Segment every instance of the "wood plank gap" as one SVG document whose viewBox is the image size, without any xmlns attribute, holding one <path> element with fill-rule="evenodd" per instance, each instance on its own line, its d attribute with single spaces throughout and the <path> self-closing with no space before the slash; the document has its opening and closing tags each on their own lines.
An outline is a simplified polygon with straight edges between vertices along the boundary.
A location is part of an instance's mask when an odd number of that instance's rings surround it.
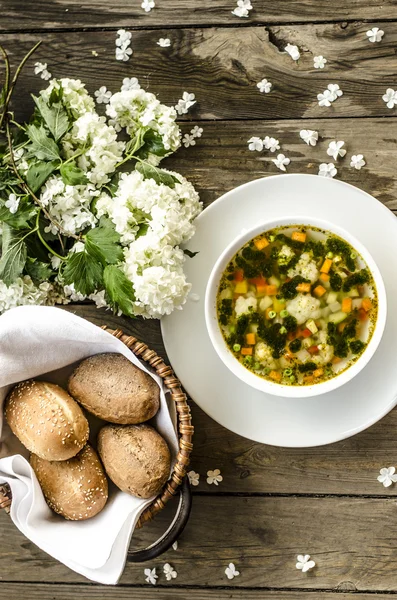
<svg viewBox="0 0 397 600">
<path fill-rule="evenodd" d="M 193 491 L 192 493 L 194 497 L 230 497 L 253 498 L 316 498 L 358 499 L 385 500 L 392 500 L 396 502 L 397 498 L 397 494 L 388 496 L 377 494 L 341 494 L 333 493 L 327 494 L 305 493 L 259 492 L 224 492 L 218 491 L 214 492 L 206 491 Z"/>
</svg>

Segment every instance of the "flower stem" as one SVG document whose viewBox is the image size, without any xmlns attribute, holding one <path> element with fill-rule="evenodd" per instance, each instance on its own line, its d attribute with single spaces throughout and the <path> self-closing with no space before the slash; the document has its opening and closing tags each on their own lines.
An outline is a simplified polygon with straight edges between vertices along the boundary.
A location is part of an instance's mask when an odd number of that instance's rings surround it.
<svg viewBox="0 0 397 600">
<path fill-rule="evenodd" d="M 51 248 L 44 239 L 41 234 L 39 226 L 40 210 L 39 210 L 37 214 L 36 221 L 36 227 L 32 232 L 36 231 L 39 238 L 42 243 L 51 254 L 52 254 L 63 261 L 67 260 L 66 259 L 66 258 L 60 255 Z"/>
</svg>

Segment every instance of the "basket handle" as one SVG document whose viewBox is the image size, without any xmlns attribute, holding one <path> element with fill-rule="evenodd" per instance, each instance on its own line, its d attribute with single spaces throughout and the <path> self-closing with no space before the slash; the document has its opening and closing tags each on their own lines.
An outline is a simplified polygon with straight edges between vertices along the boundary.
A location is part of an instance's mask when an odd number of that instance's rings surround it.
<svg viewBox="0 0 397 600">
<path fill-rule="evenodd" d="M 189 481 L 186 476 L 179 490 L 179 504 L 174 519 L 164 534 L 155 542 L 146 548 L 128 553 L 128 560 L 131 562 L 143 562 L 155 559 L 162 554 L 167 551 L 180 536 L 186 525 L 190 514 L 192 503 L 192 498 Z"/>
</svg>

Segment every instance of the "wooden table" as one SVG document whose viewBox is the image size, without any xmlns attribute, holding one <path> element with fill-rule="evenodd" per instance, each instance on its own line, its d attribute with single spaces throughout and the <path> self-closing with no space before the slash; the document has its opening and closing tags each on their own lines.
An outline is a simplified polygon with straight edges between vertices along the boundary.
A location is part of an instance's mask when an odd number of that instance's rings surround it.
<svg viewBox="0 0 397 600">
<path fill-rule="evenodd" d="M 388 110 L 382 98 L 387 87 L 397 88 L 397 5 L 395 0 L 252 0 L 254 8 L 247 20 L 232 16 L 235 0 L 156 0 L 157 8 L 146 14 L 140 7 L 140 0 L 38 0 L 30 3 L 17 0 L 0 1 L 2 41 L 11 54 L 14 63 L 40 38 L 44 42 L 35 59 L 45 61 L 54 76 L 78 77 L 87 82 L 90 92 L 103 85 L 116 92 L 123 77 L 137 76 L 142 85 L 166 103 L 175 104 L 184 90 L 195 93 L 199 103 L 180 123 L 184 134 L 198 123 L 205 131 L 194 148 L 182 149 L 165 164 L 191 179 L 206 205 L 231 188 L 255 178 L 278 173 L 269 154 L 249 152 L 246 143 L 249 136 L 274 136 L 280 140 L 283 152 L 292 159 L 288 172 L 316 173 L 320 162 L 331 162 L 325 151 L 331 139 L 345 140 L 349 155 L 363 153 L 368 164 L 361 172 L 350 168 L 347 158 L 338 163 L 338 177 L 371 193 L 393 210 L 397 209 L 396 110 Z M 149 566 L 161 569 L 164 562 L 171 562 L 179 576 L 169 584 L 161 574 L 156 588 L 144 583 L 143 566 L 128 563 L 118 589 L 95 586 L 40 551 L 17 531 L 7 515 L 1 513 L 0 600 L 102 599 L 223 600 L 230 598 L 250 600 L 334 600 L 388 598 L 397 592 L 397 523 L 396 488 L 384 488 L 376 480 L 380 468 L 397 463 L 397 410 L 376 425 L 353 438 L 331 446 L 304 450 L 282 449 L 261 445 L 234 435 L 210 419 L 192 402 L 193 417 L 196 430 L 192 468 L 201 474 L 200 485 L 194 489 L 194 506 L 191 519 L 179 542 L 179 550 L 169 552 Z M 126 333 L 134 333 L 164 355 L 158 323 L 114 317 L 89 306 L 71 306 L 67 308 L 96 323 L 122 327 Z M 27 90 L 37 91 L 42 83 L 29 65 L 19 84 L 19 96 L 15 108 L 18 117 L 29 117 L 32 107 Z M 122 27 L 132 31 L 133 56 L 128 63 L 119 63 L 114 58 L 116 30 Z M 338 83 L 345 94 L 329 108 L 319 108 L 316 97 L 330 82 Z M 153 541 L 171 518 L 171 508 L 136 536 L 141 544 Z M 296 554 L 310 553 L 318 564 L 314 571 L 304 575 L 295 568 Z M 322 138 L 316 148 L 307 147 L 299 138 L 300 129 L 318 129 Z M 223 482 L 219 487 L 205 484 L 206 471 L 216 467 L 222 470 Z M 366 30 L 376 25 L 386 32 L 382 43 L 368 43 Z M 299 45 L 302 55 L 296 64 L 283 50 L 287 42 Z M 275 86 L 270 94 L 260 94 L 255 84 L 266 76 Z M 232 560 L 242 575 L 228 582 L 223 570 Z M 329 60 L 324 70 L 313 69 L 313 56 L 322 54 Z M 155 44 L 161 36 L 171 38 L 172 47 L 164 49 Z"/>
</svg>

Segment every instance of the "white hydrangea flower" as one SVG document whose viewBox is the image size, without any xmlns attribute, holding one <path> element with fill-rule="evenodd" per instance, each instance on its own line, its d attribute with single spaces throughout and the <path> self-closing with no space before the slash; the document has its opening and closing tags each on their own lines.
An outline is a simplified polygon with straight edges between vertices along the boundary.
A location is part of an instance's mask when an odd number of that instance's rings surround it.
<svg viewBox="0 0 397 600">
<path fill-rule="evenodd" d="M 102 291 L 91 294 L 87 297 L 91 300 L 96 304 L 97 308 L 108 308 L 109 306 L 107 302 L 106 303 L 105 294 L 106 294 L 105 290 L 102 290 Z"/>
<path fill-rule="evenodd" d="M 116 60 L 122 61 L 127 62 L 134 51 L 130 48 L 132 34 L 123 29 L 117 31 L 118 36 L 115 41 L 116 47 L 115 54 Z"/>
<path fill-rule="evenodd" d="M 129 78 L 127 77 L 123 79 L 123 82 L 121 87 L 121 91 L 137 90 L 141 88 L 141 87 L 137 78 L 135 77 Z"/>
<path fill-rule="evenodd" d="M 64 78 L 58 80 L 53 79 L 47 88 L 41 91 L 40 94 L 47 103 L 53 90 L 58 90 L 62 89 L 62 95 L 63 103 L 67 107 L 76 119 L 87 112 L 95 112 L 95 105 L 94 101 L 85 88 L 85 85 L 80 80 Z"/>
<path fill-rule="evenodd" d="M 343 95 L 343 92 L 338 84 L 328 84 L 327 88 L 331 93 L 333 97 L 333 100 L 335 100 L 339 97 Z"/>
<path fill-rule="evenodd" d="M 335 177 L 337 173 L 337 169 L 336 169 L 334 164 L 332 163 L 321 163 L 319 166 L 319 170 L 318 175 L 331 178 Z"/>
<path fill-rule="evenodd" d="M 85 300 L 86 296 L 75 290 L 75 288 L 74 284 L 69 284 L 71 285 L 64 285 L 63 288 L 63 292 L 65 297 L 68 301 L 75 302 L 80 302 Z"/>
<path fill-rule="evenodd" d="M 182 140 L 183 145 L 187 148 L 196 144 L 195 137 L 195 136 L 186 133 L 183 137 Z"/>
<path fill-rule="evenodd" d="M 277 139 L 272 137 L 266 136 L 263 141 L 263 145 L 265 149 L 270 150 L 270 152 L 275 152 L 275 151 L 280 149 L 279 139 L 278 141 Z"/>
<path fill-rule="evenodd" d="M 284 50 L 289 54 L 294 61 L 295 61 L 299 60 L 300 56 L 300 52 L 298 47 L 289 43 L 288 43 Z"/>
<path fill-rule="evenodd" d="M 52 255 L 50 257 L 50 262 L 53 269 L 55 270 L 59 269 L 60 264 L 61 266 L 62 261 L 59 257 Z"/>
<path fill-rule="evenodd" d="M 347 150 L 342 147 L 346 144 L 345 143 L 344 141 L 338 141 L 334 140 L 330 142 L 327 150 L 327 154 L 333 158 L 335 161 L 339 157 L 343 157 L 346 155 L 346 151 Z"/>
<path fill-rule="evenodd" d="M 321 55 L 317 56 L 314 56 L 313 60 L 314 64 L 314 68 L 318 69 L 322 69 L 324 68 L 326 63 L 327 63 L 327 59 Z"/>
<path fill-rule="evenodd" d="M 381 468 L 380 470 L 380 474 L 377 478 L 378 481 L 383 484 L 384 487 L 390 487 L 392 484 L 397 482 L 397 476 L 395 473 L 396 470 L 394 466 L 387 468 Z"/>
<path fill-rule="evenodd" d="M 232 14 L 241 18 L 242 17 L 248 17 L 249 15 L 249 11 L 253 8 L 250 0 L 237 0 L 237 6 L 232 12 Z"/>
<path fill-rule="evenodd" d="M 190 471 L 189 471 L 187 475 L 188 475 L 189 483 L 193 486 L 197 486 L 199 485 L 199 481 L 200 475 L 194 471 L 192 470 Z"/>
<path fill-rule="evenodd" d="M 168 563 L 165 563 L 163 567 L 163 571 L 165 575 L 167 581 L 171 581 L 171 580 L 176 578 L 177 577 L 177 573 L 175 569 Z"/>
<path fill-rule="evenodd" d="M 149 12 L 155 7 L 155 3 L 154 0 L 143 0 L 141 4 L 141 6 L 144 10 L 145 12 Z"/>
<path fill-rule="evenodd" d="M 290 163 L 290 159 L 288 158 L 283 154 L 278 154 L 276 159 L 272 159 L 272 161 L 278 169 L 283 170 L 281 171 L 286 171 L 286 165 L 287 167 Z"/>
<path fill-rule="evenodd" d="M 296 568 L 304 573 L 315 567 L 315 561 L 311 560 L 310 559 L 310 555 L 298 555 L 297 558 Z"/>
<path fill-rule="evenodd" d="M 212 484 L 217 485 L 218 487 L 219 483 L 223 481 L 223 478 L 219 469 L 214 469 L 216 470 L 211 470 L 207 471 L 207 483 L 211 485 Z"/>
<path fill-rule="evenodd" d="M 261 138 L 254 136 L 249 139 L 247 143 L 248 143 L 248 149 L 251 151 L 262 151 L 263 149 L 263 142 Z"/>
<path fill-rule="evenodd" d="M 356 170 L 360 170 L 366 163 L 362 154 L 357 154 L 359 155 L 352 155 L 351 159 L 350 166 L 356 169 Z"/>
<path fill-rule="evenodd" d="M 382 39 L 384 35 L 384 31 L 380 29 L 377 27 L 373 27 L 372 29 L 367 31 L 366 34 L 370 42 L 374 43 L 376 42 L 380 42 Z"/>
<path fill-rule="evenodd" d="M 15 214 L 17 211 L 19 206 L 20 200 L 19 196 L 18 198 L 14 193 L 10 193 L 8 199 L 5 203 L 5 207 L 9 210 L 11 214 Z"/>
<path fill-rule="evenodd" d="M 320 107 L 324 106 L 326 107 L 330 107 L 334 99 L 333 94 L 328 90 L 323 91 L 325 92 L 317 94 L 318 103 Z"/>
<path fill-rule="evenodd" d="M 125 47 L 124 46 L 120 47 L 116 47 L 115 54 L 116 60 L 127 62 L 132 54 L 133 54 L 133 50 L 129 47 Z"/>
<path fill-rule="evenodd" d="M 103 103 L 106 104 L 108 103 L 112 95 L 112 92 L 107 90 L 106 86 L 101 86 L 99 89 L 94 92 L 94 94 L 96 98 L 96 102 L 99 104 Z"/>
<path fill-rule="evenodd" d="M 203 132 L 203 128 L 202 128 L 198 126 L 194 126 L 191 130 L 191 135 L 195 137 L 201 137 Z"/>
<path fill-rule="evenodd" d="M 313 130 L 301 130 L 300 133 L 300 137 L 307 145 L 316 146 L 319 136 L 318 132 Z"/>
<path fill-rule="evenodd" d="M 168 38 L 160 38 L 157 43 L 159 46 L 164 48 L 172 46 L 171 45 L 171 40 Z"/>
<path fill-rule="evenodd" d="M 270 82 L 265 78 L 259 82 L 257 83 L 257 87 L 261 93 L 268 93 L 271 91 L 272 87 L 272 83 Z"/>
<path fill-rule="evenodd" d="M 52 79 L 51 78 L 52 74 L 48 71 L 47 67 L 47 63 L 36 62 L 35 65 L 34 72 L 36 75 L 40 74 L 41 79 L 46 80 Z"/>
<path fill-rule="evenodd" d="M 156 585 L 156 582 L 158 578 L 158 576 L 156 573 L 156 568 L 150 569 L 151 568 L 146 568 L 145 570 L 144 568 L 145 581 L 153 585 Z"/>
<path fill-rule="evenodd" d="M 397 104 L 397 91 L 393 90 L 392 88 L 388 88 L 382 98 L 385 102 L 388 108 L 391 109 Z"/>
<path fill-rule="evenodd" d="M 22 277 L 18 277 L 12 284 L 8 286 L 0 279 L 0 313 L 18 306 L 29 305 L 51 305 L 55 304 L 56 298 L 53 292 L 53 285 L 47 282 L 36 286 L 28 275 Z"/>
<path fill-rule="evenodd" d="M 191 106 L 193 106 L 196 102 L 195 98 L 195 94 L 191 93 L 189 93 L 185 91 L 184 93 L 183 91 L 182 99 L 179 99 L 177 104 L 175 105 L 175 109 L 179 115 L 186 114 Z"/>
<path fill-rule="evenodd" d="M 228 567 L 225 569 L 225 573 L 228 579 L 231 580 L 240 575 L 240 571 L 236 570 L 234 563 L 229 563 Z"/>
</svg>

